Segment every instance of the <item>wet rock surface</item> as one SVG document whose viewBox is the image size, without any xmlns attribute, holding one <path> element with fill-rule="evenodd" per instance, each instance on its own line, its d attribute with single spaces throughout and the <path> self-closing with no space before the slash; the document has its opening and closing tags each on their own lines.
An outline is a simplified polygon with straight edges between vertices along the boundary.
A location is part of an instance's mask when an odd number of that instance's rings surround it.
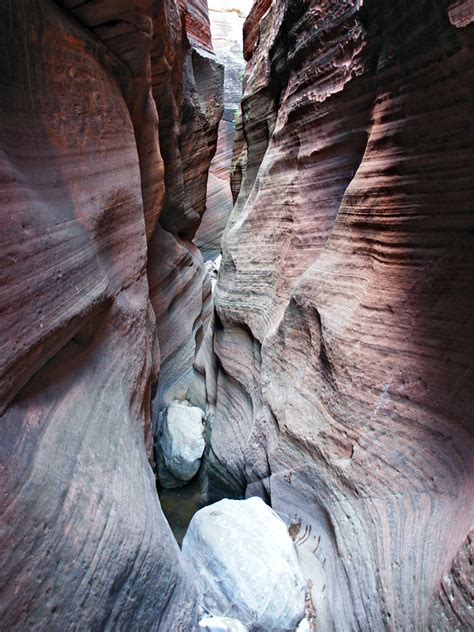
<svg viewBox="0 0 474 632">
<path fill-rule="evenodd" d="M 207 611 L 214 615 L 235 617 L 252 630 L 280 632 L 295 629 L 304 613 L 306 583 L 300 569 L 294 546 L 283 521 L 260 498 L 254 497 L 244 500 L 224 500 L 204 508 L 195 514 L 183 542 L 183 554 L 193 571 L 201 596 L 201 602 Z"/>
</svg>

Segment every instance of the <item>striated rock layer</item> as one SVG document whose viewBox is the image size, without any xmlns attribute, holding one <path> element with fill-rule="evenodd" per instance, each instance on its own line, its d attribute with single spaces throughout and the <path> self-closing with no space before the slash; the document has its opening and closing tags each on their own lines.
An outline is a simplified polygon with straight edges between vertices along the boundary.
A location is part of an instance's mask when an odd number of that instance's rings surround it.
<svg viewBox="0 0 474 632">
<path fill-rule="evenodd" d="M 472 2 L 376 1 L 275 0 L 255 3 L 245 27 L 248 63 L 242 107 L 243 121 L 235 152 L 234 187 L 239 196 L 224 236 L 223 260 L 216 293 L 215 351 L 217 376 L 207 398 L 215 406 L 208 463 L 209 490 L 221 481 L 236 492 L 261 493 L 288 521 L 312 586 L 317 630 L 468 630 L 473 625 L 469 594 L 472 557 L 474 451 L 472 415 L 473 345 L 473 96 L 474 74 Z"/>
<path fill-rule="evenodd" d="M 198 619 L 194 585 L 181 561 L 181 554 L 160 509 L 151 468 L 151 400 L 162 361 L 164 371 L 174 354 L 162 314 L 166 308 L 174 315 L 173 344 L 178 349 L 195 343 L 195 322 L 201 318 L 203 288 L 197 271 L 193 297 L 188 286 L 188 268 L 202 268 L 202 258 L 190 241 L 204 212 L 208 166 L 215 150 L 217 126 L 222 110 L 222 71 L 213 56 L 205 2 L 167 0 L 38 2 L 19 0 L 0 7 L 1 49 L 0 249 L 2 280 L 0 288 L 1 330 L 0 398 L 2 430 L 0 445 L 0 621 L 4 630 L 190 630 Z M 182 311 L 191 302 L 194 311 Z"/>
<path fill-rule="evenodd" d="M 210 301 L 211 288 L 203 263 L 202 255 L 192 241 L 206 208 L 206 195 L 209 166 L 216 149 L 218 125 L 222 115 L 223 69 L 210 52 L 212 48 L 208 19 L 199 30 L 194 19 L 194 31 L 181 31 L 181 16 L 176 3 L 158 3 L 154 20 L 155 37 L 151 57 L 152 88 L 160 119 L 160 146 L 164 161 L 165 198 L 159 224 L 151 238 L 149 246 L 148 267 L 151 300 L 156 316 L 161 355 L 161 369 L 158 391 L 154 403 L 154 424 L 156 429 L 159 410 L 175 399 L 184 399 L 193 376 L 193 361 L 212 308 Z M 206 3 L 192 2 L 189 9 L 195 17 Z M 202 33 L 207 33 L 207 40 L 203 40 Z"/>
<path fill-rule="evenodd" d="M 194 241 L 201 251 L 205 260 L 215 259 L 220 253 L 221 238 L 233 206 L 233 200 L 230 183 L 230 177 L 236 121 L 239 112 L 242 95 L 242 81 L 245 63 L 243 58 L 242 43 L 242 31 L 245 18 L 251 7 L 251 0 L 209 0 L 209 12 L 213 45 L 216 56 L 224 66 L 224 114 L 219 126 L 218 142 L 215 156 L 211 164 L 207 191 L 206 210 Z"/>
</svg>

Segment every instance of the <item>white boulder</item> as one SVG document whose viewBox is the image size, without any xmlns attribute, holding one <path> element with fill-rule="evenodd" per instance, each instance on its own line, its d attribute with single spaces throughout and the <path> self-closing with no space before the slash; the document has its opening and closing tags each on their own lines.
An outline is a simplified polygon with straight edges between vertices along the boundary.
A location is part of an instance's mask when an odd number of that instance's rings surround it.
<svg viewBox="0 0 474 632">
<path fill-rule="evenodd" d="M 244 500 L 223 500 L 200 510 L 194 515 L 183 542 L 182 551 L 192 570 L 201 593 L 202 602 L 207 611 L 216 616 L 226 616 L 236 618 L 251 629 L 272 632 L 281 632 L 295 629 L 304 616 L 306 584 L 300 568 L 293 542 L 288 534 L 286 526 L 279 516 L 257 496 Z"/>
<path fill-rule="evenodd" d="M 226 617 L 215 617 L 212 616 L 208 617 L 204 617 L 199 623 L 199 629 L 206 632 L 248 632 L 247 628 L 238 620 Z"/>
<path fill-rule="evenodd" d="M 187 482 L 195 476 L 199 469 L 205 446 L 203 435 L 203 420 L 204 414 L 201 409 L 181 402 L 171 402 L 163 413 L 159 435 L 158 466 L 159 479 L 164 487 L 174 487 Z"/>
<path fill-rule="evenodd" d="M 299 624 L 297 628 L 296 627 L 296 632 L 311 632 L 311 630 L 309 622 L 307 618 L 304 618 Z"/>
</svg>

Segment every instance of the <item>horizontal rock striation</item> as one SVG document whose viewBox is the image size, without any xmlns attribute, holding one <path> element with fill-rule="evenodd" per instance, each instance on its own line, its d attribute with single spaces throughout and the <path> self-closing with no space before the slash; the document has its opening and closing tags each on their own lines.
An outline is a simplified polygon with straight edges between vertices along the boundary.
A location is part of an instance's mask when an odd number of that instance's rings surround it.
<svg viewBox="0 0 474 632">
<path fill-rule="evenodd" d="M 212 53 L 213 51 L 207 0 L 178 0 L 180 6 L 184 13 L 185 19 L 185 28 L 186 34 L 192 46 L 204 49 Z"/>
<path fill-rule="evenodd" d="M 203 12 L 208 4 L 201 2 L 188 3 L 186 17 L 187 30 L 181 31 L 181 14 L 176 2 L 158 3 L 154 18 L 155 43 L 151 52 L 151 69 L 152 89 L 160 120 L 160 146 L 164 162 L 165 196 L 158 226 L 151 238 L 148 255 L 148 275 L 150 283 L 150 296 L 156 315 L 161 354 L 161 369 L 158 389 L 154 402 L 154 427 L 156 432 L 159 411 L 175 399 L 185 399 L 193 377 L 193 361 L 212 311 L 211 288 L 200 252 L 192 242 L 206 208 L 206 196 L 209 166 L 216 150 L 218 127 L 222 114 L 223 69 L 211 52 L 212 48 L 208 19 Z M 194 16 L 191 26 L 187 22 L 190 14 Z"/>
<path fill-rule="evenodd" d="M 213 44 L 216 56 L 224 66 L 224 113 L 219 126 L 218 141 L 216 153 L 210 167 L 206 203 L 206 210 L 194 240 L 201 251 L 205 260 L 215 259 L 220 253 L 220 241 L 233 206 L 233 200 L 230 182 L 230 175 L 233 151 L 235 128 L 242 97 L 242 82 L 244 67 L 242 44 L 242 30 L 245 17 L 251 6 L 251 0 L 209 0 L 209 11 Z"/>
<path fill-rule="evenodd" d="M 248 61 L 252 56 L 259 42 L 260 36 L 260 28 L 263 16 L 269 11 L 272 5 L 272 0 L 255 0 L 248 18 L 245 23 L 243 32 L 244 38 L 244 58 Z"/>
<path fill-rule="evenodd" d="M 248 62 L 233 185 L 238 198 L 224 236 L 222 266 L 215 297 L 217 312 L 214 347 L 217 357 L 216 398 L 208 466 L 210 489 L 222 478 L 229 489 L 265 496 L 290 525 L 313 587 L 317 629 L 358 630 L 434 630 L 469 629 L 472 625 L 467 590 L 474 471 L 472 425 L 473 331 L 473 128 L 472 124 L 473 36 L 469 3 L 315 1 L 289 3 L 277 0 L 270 5 L 258 1 L 247 19 L 245 48 Z"/>
<path fill-rule="evenodd" d="M 206 205 L 206 210 L 203 216 L 202 221 L 196 234 L 194 242 L 200 250 L 205 261 L 215 260 L 220 254 L 222 235 L 233 207 L 233 200 L 230 182 L 230 169 L 232 161 L 235 126 L 233 122 L 222 119 L 220 124 L 216 154 L 211 165 L 208 182 Z"/>
<path fill-rule="evenodd" d="M 213 56 L 205 2 L 151 1 L 45 1 L 19 0 L 1 7 L 1 155 L 0 256 L 2 260 L 0 400 L 2 431 L 0 446 L 1 513 L 0 544 L 0 627 L 10 630 L 189 630 L 198 622 L 195 590 L 159 504 L 149 459 L 152 453 L 152 401 L 162 362 L 165 386 L 172 358 L 178 358 L 190 374 L 206 297 L 202 257 L 190 241 L 204 212 L 208 167 L 215 150 L 218 123 L 222 110 L 222 70 Z"/>
</svg>

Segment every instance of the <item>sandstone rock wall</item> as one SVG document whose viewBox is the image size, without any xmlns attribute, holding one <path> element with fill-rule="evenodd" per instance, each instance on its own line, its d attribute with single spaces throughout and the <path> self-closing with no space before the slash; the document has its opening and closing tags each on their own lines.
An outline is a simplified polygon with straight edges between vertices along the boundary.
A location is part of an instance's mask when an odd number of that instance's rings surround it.
<svg viewBox="0 0 474 632">
<path fill-rule="evenodd" d="M 466 630 L 472 628 L 472 610 L 468 607 L 474 465 L 472 409 L 473 351 L 473 97 L 474 75 L 472 3 L 468 2 L 278 0 L 256 3 L 245 25 L 247 58 L 242 130 L 236 150 L 234 190 L 239 195 L 225 234 L 223 260 L 216 295 L 215 351 L 217 355 L 217 378 L 209 399 L 215 406 L 208 463 L 209 489 L 222 480 L 227 488 L 261 494 L 288 520 L 311 580 L 318 630 Z"/>
<path fill-rule="evenodd" d="M 185 17 L 193 16 L 185 31 L 181 31 L 181 13 L 176 3 L 158 3 L 154 21 L 156 47 L 152 50 L 151 63 L 152 88 L 160 119 L 160 145 L 164 161 L 165 196 L 159 225 L 150 240 L 148 262 L 148 274 L 150 285 L 150 296 L 156 315 L 161 354 L 161 368 L 158 393 L 154 401 L 155 427 L 159 410 L 174 399 L 185 397 L 193 376 L 193 360 L 212 310 L 209 281 L 203 265 L 202 255 L 192 241 L 206 208 L 206 195 L 209 166 L 216 149 L 218 126 L 223 110 L 223 69 L 211 52 L 212 48 L 208 18 L 197 21 L 197 16 L 207 15 L 207 2 L 189 2 Z"/>
<path fill-rule="evenodd" d="M 233 206 L 233 201 L 230 183 L 230 177 L 236 122 L 239 115 L 242 96 L 242 83 L 244 67 L 242 33 L 244 21 L 252 5 L 251 0 L 209 0 L 209 11 L 213 45 L 217 58 L 225 67 L 224 84 L 224 113 L 219 126 L 218 143 L 215 156 L 211 164 L 207 191 L 206 212 L 196 234 L 195 242 L 207 260 L 214 259 L 219 255 L 221 238 Z"/>
<path fill-rule="evenodd" d="M 0 256 L 2 260 L 0 397 L 2 430 L 0 445 L 1 520 L 0 541 L 0 628 L 7 630 L 190 630 L 197 618 L 194 587 L 181 562 L 180 552 L 161 511 L 147 454 L 151 457 L 151 402 L 161 366 L 167 372 L 176 349 L 195 343 L 195 322 L 202 318 L 203 292 L 201 277 L 202 258 L 190 241 L 204 211 L 208 166 L 215 149 L 217 126 L 222 109 L 222 71 L 213 58 L 205 2 L 165 0 L 44 1 L 16 0 L 0 7 L 1 197 Z M 193 289 L 188 284 L 188 268 L 196 272 Z M 175 317 L 172 343 L 166 325 Z M 182 310 L 191 301 L 194 311 Z"/>
</svg>

